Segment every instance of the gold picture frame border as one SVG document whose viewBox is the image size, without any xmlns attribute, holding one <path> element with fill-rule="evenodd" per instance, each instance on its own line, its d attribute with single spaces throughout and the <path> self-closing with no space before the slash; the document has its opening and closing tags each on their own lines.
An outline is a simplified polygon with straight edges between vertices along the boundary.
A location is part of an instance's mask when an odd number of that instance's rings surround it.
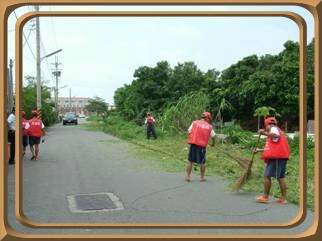
<svg viewBox="0 0 322 241">
<path fill-rule="evenodd" d="M 304 171 L 306 167 L 306 135 L 303 130 L 307 129 L 306 118 L 306 61 L 306 25 L 304 19 L 297 14 L 290 12 L 219 12 L 175 11 L 171 12 L 153 11 L 142 12 L 138 11 L 120 12 L 85 12 L 39 12 L 24 14 L 17 22 L 16 33 L 18 37 L 16 37 L 16 71 L 17 86 L 16 87 L 16 109 L 19 114 L 22 110 L 21 97 L 22 83 L 21 40 L 21 36 L 23 24 L 33 17 L 49 15 L 62 16 L 97 16 L 101 14 L 101 16 L 128 16 L 133 13 L 136 16 L 201 16 L 214 15 L 235 14 L 234 16 L 250 14 L 250 16 L 277 15 L 277 13 L 284 17 L 290 18 L 299 26 L 300 32 L 300 145 L 301 192 L 300 211 L 296 218 L 289 222 L 276 225 L 268 224 L 228 224 L 142 224 L 89 224 L 83 223 L 79 224 L 59 223 L 51 224 L 33 222 L 27 219 L 23 213 L 22 206 L 22 185 L 21 177 L 22 173 L 21 156 L 21 152 L 20 148 L 16 148 L 17 161 L 16 172 L 16 216 L 19 221 L 28 227 L 35 228 L 141 228 L 219 228 L 288 228 L 296 226 L 305 220 L 306 212 L 306 183 L 302 180 L 306 179 L 306 175 Z M 1 80 L 0 96 L 1 100 L 0 113 L 1 122 L 0 131 L 1 136 L 0 145 L 2 149 L 0 175 L 3 174 L 0 180 L 0 223 L 0 235 L 16 237 L 26 235 L 17 232 L 10 227 L 6 219 L 7 213 L 7 161 L 5 148 L 7 144 L 6 135 L 7 128 L 5 124 L 7 104 L 6 96 L 7 76 L 5 67 L 7 66 L 7 56 L 6 52 L 7 46 L 6 38 L 7 34 L 7 20 L 9 15 L 15 8 L 26 5 L 27 1 L 11 1 L 11 4 L 1 2 L 0 8 L 1 14 L 0 29 L 3 29 L 3 38 L 0 39 L 0 52 L 4 54 L 1 58 L 2 65 L 0 65 Z M 86 2 L 87 1 L 64 1 L 60 0 L 40 1 L 34 0 L 32 4 L 46 5 L 114 5 L 118 4 L 129 5 L 170 5 L 174 4 L 185 5 L 247 5 L 251 4 L 258 5 L 278 5 L 282 4 L 291 5 L 296 5 L 304 7 L 310 11 L 314 17 L 315 23 L 315 53 L 319 52 L 319 43 L 320 25 L 318 19 L 321 7 L 320 1 L 313 1 L 309 4 L 304 1 L 278 1 L 274 0 L 270 1 L 219 1 L 215 0 L 203 1 L 170 1 L 166 0 L 162 1 L 112 1 L 106 0 Z M 320 141 L 321 135 L 318 122 L 321 120 L 320 102 L 319 93 L 321 93 L 321 87 L 318 80 L 321 68 L 318 54 L 315 54 L 315 149 L 315 180 L 316 184 L 315 189 L 315 216 L 314 224 L 306 232 L 299 235 L 268 235 L 270 237 L 304 237 L 316 233 L 318 225 L 319 215 L 319 184 L 320 178 L 318 172 L 321 142 Z M 197 235 L 194 237 L 240 237 L 240 235 Z M 20 126 L 21 116 L 17 115 L 17 130 L 16 137 L 21 136 Z M 116 236 L 103 234 L 101 235 L 87 235 L 85 236 L 93 238 Z M 34 237 L 64 237 L 64 235 L 37 235 Z M 267 235 L 242 235 L 244 237 L 267 237 Z M 132 237 L 152 237 L 155 235 L 129 235 Z M 16 145 L 21 147 L 21 138 L 16 138 L 17 142 Z M 157 235 L 154 237 L 173 237 L 173 235 Z M 84 235 L 68 235 L 68 237 L 84 237 Z M 34 236 L 25 234 L 29 237 Z M 190 238 L 195 235 L 189 235 Z M 123 237 L 130 237 L 127 235 Z"/>
</svg>

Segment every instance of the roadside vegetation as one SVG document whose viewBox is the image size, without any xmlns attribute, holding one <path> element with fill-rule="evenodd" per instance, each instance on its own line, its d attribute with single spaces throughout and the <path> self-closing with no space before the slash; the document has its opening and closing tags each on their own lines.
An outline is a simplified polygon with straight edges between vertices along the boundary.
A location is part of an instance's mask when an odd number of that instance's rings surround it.
<svg viewBox="0 0 322 241">
<path fill-rule="evenodd" d="M 185 168 L 189 146 L 186 142 L 187 134 L 184 132 L 173 135 L 166 134 L 157 129 L 159 136 L 157 140 L 147 140 L 144 125 L 139 126 L 135 123 L 124 120 L 119 114 L 114 112 L 104 121 L 103 118 L 95 116 L 90 117 L 86 125 L 86 129 L 103 131 L 135 144 L 134 153 L 146 161 L 146 164 L 158 170 L 182 173 L 182 180 L 185 175 Z M 256 133 L 242 130 L 237 124 L 232 126 L 214 130 L 218 133 L 220 132 L 227 135 L 227 139 L 217 139 L 215 147 L 208 147 L 207 152 L 207 176 L 220 176 L 228 180 L 230 184 L 227 188 L 228 191 L 242 174 L 243 170 L 235 159 L 227 156 L 226 152 L 235 157 L 244 158 L 250 160 L 252 155 L 252 149 L 256 142 Z M 287 167 L 288 201 L 292 203 L 298 204 L 300 196 L 299 143 L 299 137 L 297 135 L 292 139 L 288 139 L 292 150 L 292 154 Z M 250 178 L 240 191 L 261 193 L 263 190 L 263 178 L 264 164 L 257 153 L 252 168 L 252 174 Z M 314 202 L 314 142 L 309 138 L 307 148 L 308 157 L 307 162 L 307 175 L 308 207 L 313 210 Z M 280 196 L 278 185 L 275 179 L 273 179 L 271 194 L 276 197 Z M 194 166 L 194 175 L 199 175 L 199 170 L 198 166 Z M 259 146 L 264 146 L 265 140 L 263 138 Z"/>
<path fill-rule="evenodd" d="M 250 160 L 257 136 L 257 130 L 263 127 L 263 119 L 269 116 L 275 116 L 283 132 L 299 131 L 299 42 L 287 41 L 284 45 L 284 49 L 276 55 L 267 54 L 263 56 L 249 55 L 222 71 L 211 69 L 204 72 L 200 70 L 194 62 L 179 63 L 172 68 L 167 61 L 160 61 L 154 67 L 146 66 L 138 67 L 134 72 L 132 82 L 117 89 L 114 93 L 115 110 L 104 111 L 94 108 L 90 111 L 97 114 L 91 117 L 87 128 L 106 132 L 132 143 L 136 144 L 135 153 L 143 157 L 151 166 L 165 171 L 180 172 L 184 178 L 188 147 L 186 143 L 188 127 L 193 120 L 199 119 L 202 112 L 207 111 L 211 112 L 213 116 L 213 122 L 217 136 L 217 145 L 213 148 L 208 148 L 207 155 L 207 175 L 221 176 L 230 181 L 229 190 L 244 172 L 236 159 L 241 158 Z M 295 135 L 294 139 L 289 139 L 291 154 L 287 169 L 288 201 L 294 203 L 299 203 L 300 197 L 300 179 L 301 173 L 300 166 L 299 137 Z M 308 53 L 307 90 L 307 119 L 314 119 L 314 38 L 307 46 Z M 307 170 L 301 170 L 307 173 L 307 200 L 309 208 L 314 209 L 314 141 L 309 139 L 307 145 Z M 252 169 L 251 179 L 243 186 L 242 191 L 261 193 L 263 189 L 263 178 L 264 164 L 257 153 Z M 157 125 L 158 139 L 147 141 L 143 123 L 147 111 L 154 115 Z M 278 183 L 273 179 L 271 195 L 278 197 L 279 193 Z M 259 146 L 264 147 L 264 137 Z M 196 166 L 194 171 L 199 171 Z"/>
</svg>

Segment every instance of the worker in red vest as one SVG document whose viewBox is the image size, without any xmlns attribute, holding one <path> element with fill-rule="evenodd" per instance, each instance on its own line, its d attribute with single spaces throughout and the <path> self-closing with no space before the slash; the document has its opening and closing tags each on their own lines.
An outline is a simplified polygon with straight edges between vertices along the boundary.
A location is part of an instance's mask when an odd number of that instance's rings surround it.
<svg viewBox="0 0 322 241">
<path fill-rule="evenodd" d="M 208 145 L 209 138 L 211 137 L 212 141 L 211 146 L 214 146 L 215 142 L 215 133 L 211 124 L 212 118 L 211 114 L 208 112 L 204 112 L 200 120 L 193 121 L 188 130 L 189 135 L 188 138 L 188 143 L 190 146 L 188 157 L 188 161 L 186 169 L 186 174 L 185 181 L 190 182 L 191 178 L 192 166 L 194 162 L 200 165 L 200 181 L 206 181 L 205 176 L 206 148 Z"/>
<path fill-rule="evenodd" d="M 264 175 L 264 194 L 256 197 L 256 201 L 262 203 L 269 203 L 269 195 L 271 187 L 271 177 L 274 177 L 278 180 L 281 193 L 281 197 L 277 201 L 278 203 L 285 204 L 287 203 L 286 194 L 286 183 L 285 179 L 286 165 L 290 155 L 290 150 L 289 146 L 288 141 L 281 129 L 277 127 L 277 120 L 273 117 L 269 117 L 264 120 L 265 128 L 258 130 L 259 134 L 267 136 L 265 145 L 264 149 L 255 149 L 254 152 L 262 152 L 261 160 L 262 158 L 266 164 Z"/>
<path fill-rule="evenodd" d="M 33 112 L 32 110 L 32 116 L 33 118 L 29 120 L 30 127 L 29 130 L 29 143 L 32 154 L 31 160 L 38 160 L 39 154 L 39 146 L 41 138 L 45 136 L 44 124 L 43 124 L 42 120 L 38 118 L 38 111 L 34 110 Z"/>
<path fill-rule="evenodd" d="M 153 135 L 154 139 L 157 139 L 157 135 L 155 129 L 156 123 L 154 118 L 150 112 L 147 112 L 146 115 L 145 124 L 147 131 L 147 139 L 150 139 L 151 134 Z"/>
<path fill-rule="evenodd" d="M 22 156 L 24 157 L 26 149 L 26 148 L 28 145 L 29 140 L 28 135 L 29 130 L 28 130 L 30 127 L 29 120 L 25 119 L 25 115 L 26 115 L 24 111 L 22 111 L 22 141 L 23 151 Z"/>
</svg>

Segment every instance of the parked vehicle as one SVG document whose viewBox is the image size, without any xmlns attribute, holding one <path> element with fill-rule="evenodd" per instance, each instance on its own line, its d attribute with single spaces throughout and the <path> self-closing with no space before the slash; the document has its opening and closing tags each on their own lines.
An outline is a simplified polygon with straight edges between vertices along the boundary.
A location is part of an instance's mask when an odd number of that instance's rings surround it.
<svg viewBox="0 0 322 241">
<path fill-rule="evenodd" d="M 63 118 L 63 125 L 69 124 L 73 124 L 77 125 L 78 123 L 78 122 L 77 118 L 76 113 L 72 112 L 69 112 L 65 113 L 65 114 Z"/>
</svg>

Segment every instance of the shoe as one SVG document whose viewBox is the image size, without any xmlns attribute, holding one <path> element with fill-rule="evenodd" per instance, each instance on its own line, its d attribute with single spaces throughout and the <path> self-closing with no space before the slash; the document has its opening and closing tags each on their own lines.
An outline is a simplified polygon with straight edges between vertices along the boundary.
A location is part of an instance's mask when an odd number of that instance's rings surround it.
<svg viewBox="0 0 322 241">
<path fill-rule="evenodd" d="M 261 203 L 268 204 L 269 203 L 269 199 L 263 195 L 258 196 L 256 198 L 256 202 Z"/>
<path fill-rule="evenodd" d="M 288 203 L 286 199 L 280 197 L 280 198 L 276 200 L 277 203 L 282 204 L 284 205 Z"/>
</svg>

